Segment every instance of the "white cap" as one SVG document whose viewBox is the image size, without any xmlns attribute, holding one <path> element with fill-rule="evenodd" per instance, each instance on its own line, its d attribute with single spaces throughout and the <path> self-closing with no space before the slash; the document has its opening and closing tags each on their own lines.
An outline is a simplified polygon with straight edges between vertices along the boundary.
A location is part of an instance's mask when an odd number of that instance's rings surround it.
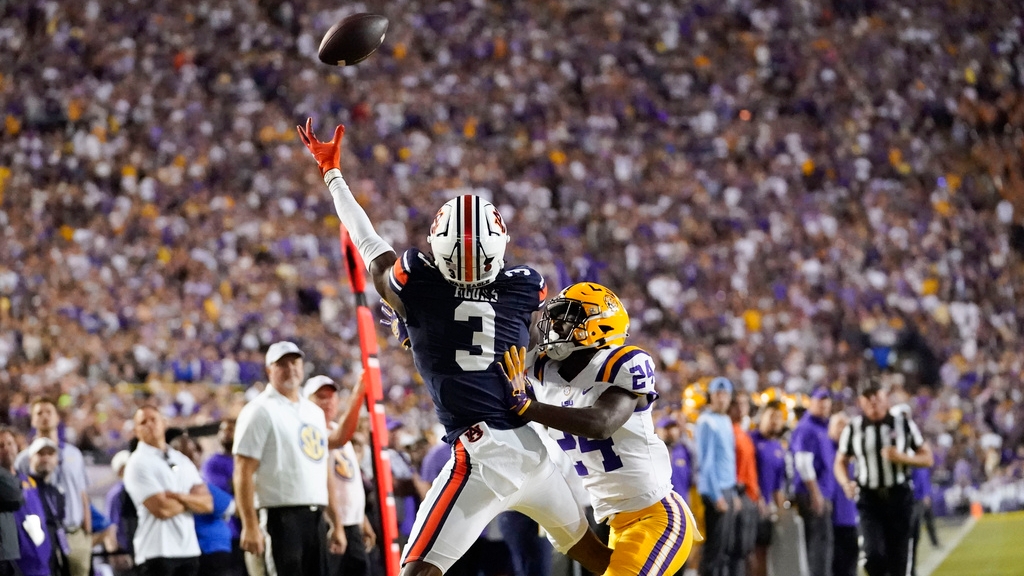
<svg viewBox="0 0 1024 576">
<path fill-rule="evenodd" d="M 283 357 L 290 354 L 296 354 L 303 358 L 304 355 L 297 345 L 288 341 L 279 341 L 270 346 L 266 354 L 265 366 L 269 366 L 279 360 Z"/>
<path fill-rule="evenodd" d="M 112 470 L 116 473 L 120 473 L 127 463 L 132 453 L 127 450 L 121 450 L 112 457 L 111 464 Z"/>
<path fill-rule="evenodd" d="M 44 437 L 37 437 L 29 446 L 27 450 L 29 456 L 35 455 L 44 448 L 48 447 L 54 449 L 55 451 L 59 450 L 59 446 L 55 442 L 48 438 Z"/>
<path fill-rule="evenodd" d="M 318 375 L 307 380 L 302 389 L 302 395 L 307 398 L 312 396 L 321 388 L 325 386 L 331 386 L 337 391 L 341 390 L 340 385 L 329 377 L 324 375 Z"/>
</svg>

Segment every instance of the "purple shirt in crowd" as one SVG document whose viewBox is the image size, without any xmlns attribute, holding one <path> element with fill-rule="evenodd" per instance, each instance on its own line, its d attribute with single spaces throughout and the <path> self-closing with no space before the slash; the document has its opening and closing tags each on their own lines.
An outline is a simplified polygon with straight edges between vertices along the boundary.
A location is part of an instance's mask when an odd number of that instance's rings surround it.
<svg viewBox="0 0 1024 576">
<path fill-rule="evenodd" d="M 692 484 L 692 473 L 693 475 L 692 458 L 689 450 L 684 443 L 678 443 L 670 448 L 670 456 L 672 471 L 671 480 L 674 491 L 681 496 L 689 503 L 689 495 Z"/>
<path fill-rule="evenodd" d="M 232 454 L 218 453 L 210 456 L 203 465 L 201 473 L 204 480 L 222 490 L 233 496 L 234 492 L 233 487 L 233 474 L 234 464 Z M 236 516 L 229 520 L 232 539 L 237 539 L 240 535 L 240 519 Z"/>
<path fill-rule="evenodd" d="M 832 499 L 833 507 L 833 526 L 849 527 L 858 525 L 858 514 L 856 502 L 850 499 L 846 496 L 844 491 L 837 486 Z M 848 467 L 847 473 L 850 478 L 854 478 L 854 467 L 852 461 Z"/>
<path fill-rule="evenodd" d="M 18 530 L 18 537 L 20 548 L 20 559 L 15 561 L 24 576 L 50 576 L 49 562 L 52 544 L 49 538 L 49 534 L 46 530 L 46 513 L 34 479 L 24 474 L 18 473 L 17 477 L 21 484 L 24 502 L 21 508 L 14 513 L 15 522 L 17 526 L 22 526 L 28 515 L 35 515 L 39 517 L 41 524 L 41 529 L 47 533 L 41 545 L 36 546 L 25 530 Z"/>
<path fill-rule="evenodd" d="M 915 501 L 922 501 L 926 496 L 931 496 L 932 490 L 930 469 L 926 467 L 915 467 L 911 469 L 911 478 L 913 486 Z"/>
<path fill-rule="evenodd" d="M 447 443 L 441 442 L 428 450 L 421 463 L 420 478 L 428 482 L 433 482 L 437 477 L 451 457 L 452 449 Z"/>
<path fill-rule="evenodd" d="M 773 493 L 785 489 L 786 471 L 785 451 L 781 443 L 777 439 L 764 437 L 759 430 L 754 430 L 750 435 L 754 443 L 759 487 L 764 503 L 771 503 L 773 499 Z"/>
<path fill-rule="evenodd" d="M 807 412 L 799 421 L 792 435 L 790 448 L 794 456 L 794 460 L 799 462 L 799 453 L 809 453 L 813 455 L 813 466 L 818 486 L 825 501 L 832 499 L 835 489 L 835 481 L 832 469 L 836 453 L 836 448 L 828 434 L 828 419 L 818 418 Z M 795 482 L 795 494 L 804 494 L 808 492 L 799 472 L 800 467 L 798 464 Z"/>
</svg>

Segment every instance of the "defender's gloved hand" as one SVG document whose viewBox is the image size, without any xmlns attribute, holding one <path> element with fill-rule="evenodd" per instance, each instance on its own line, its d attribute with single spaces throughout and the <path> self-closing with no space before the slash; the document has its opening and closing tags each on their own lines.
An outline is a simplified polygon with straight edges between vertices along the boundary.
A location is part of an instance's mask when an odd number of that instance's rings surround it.
<svg viewBox="0 0 1024 576">
<path fill-rule="evenodd" d="M 511 404 L 510 409 L 520 416 L 524 414 L 533 401 L 532 394 L 532 386 L 527 378 L 525 373 L 526 365 L 526 348 L 514 346 L 504 353 L 504 363 L 498 364 L 508 380 L 510 385 Z"/>
<path fill-rule="evenodd" d="M 397 315 L 392 307 L 385 301 L 381 299 L 381 311 L 384 317 L 380 322 L 381 324 L 389 327 L 392 333 L 404 349 L 411 349 L 411 342 L 409 337 L 408 330 L 403 320 Z"/>
</svg>

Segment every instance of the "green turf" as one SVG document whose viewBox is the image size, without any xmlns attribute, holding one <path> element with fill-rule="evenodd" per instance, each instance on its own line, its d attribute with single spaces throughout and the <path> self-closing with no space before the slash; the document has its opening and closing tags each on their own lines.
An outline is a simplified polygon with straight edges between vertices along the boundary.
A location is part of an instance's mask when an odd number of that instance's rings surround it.
<svg viewBox="0 0 1024 576">
<path fill-rule="evenodd" d="M 971 531 L 932 574 L 932 576 L 1024 576 L 1024 512 L 1001 514 L 988 514 L 982 517 Z"/>
</svg>

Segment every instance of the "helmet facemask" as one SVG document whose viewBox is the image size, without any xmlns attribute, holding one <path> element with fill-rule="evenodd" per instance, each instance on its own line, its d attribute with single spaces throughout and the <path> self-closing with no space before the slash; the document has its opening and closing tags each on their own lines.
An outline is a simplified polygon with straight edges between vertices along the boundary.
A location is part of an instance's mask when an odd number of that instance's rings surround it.
<svg viewBox="0 0 1024 576">
<path fill-rule="evenodd" d="M 546 306 L 538 327 L 544 339 L 540 346 L 551 359 L 563 360 L 576 350 L 603 347 L 623 343 L 628 334 L 629 319 L 627 313 L 616 296 L 604 287 L 593 283 L 579 283 L 566 288 Z"/>
</svg>

